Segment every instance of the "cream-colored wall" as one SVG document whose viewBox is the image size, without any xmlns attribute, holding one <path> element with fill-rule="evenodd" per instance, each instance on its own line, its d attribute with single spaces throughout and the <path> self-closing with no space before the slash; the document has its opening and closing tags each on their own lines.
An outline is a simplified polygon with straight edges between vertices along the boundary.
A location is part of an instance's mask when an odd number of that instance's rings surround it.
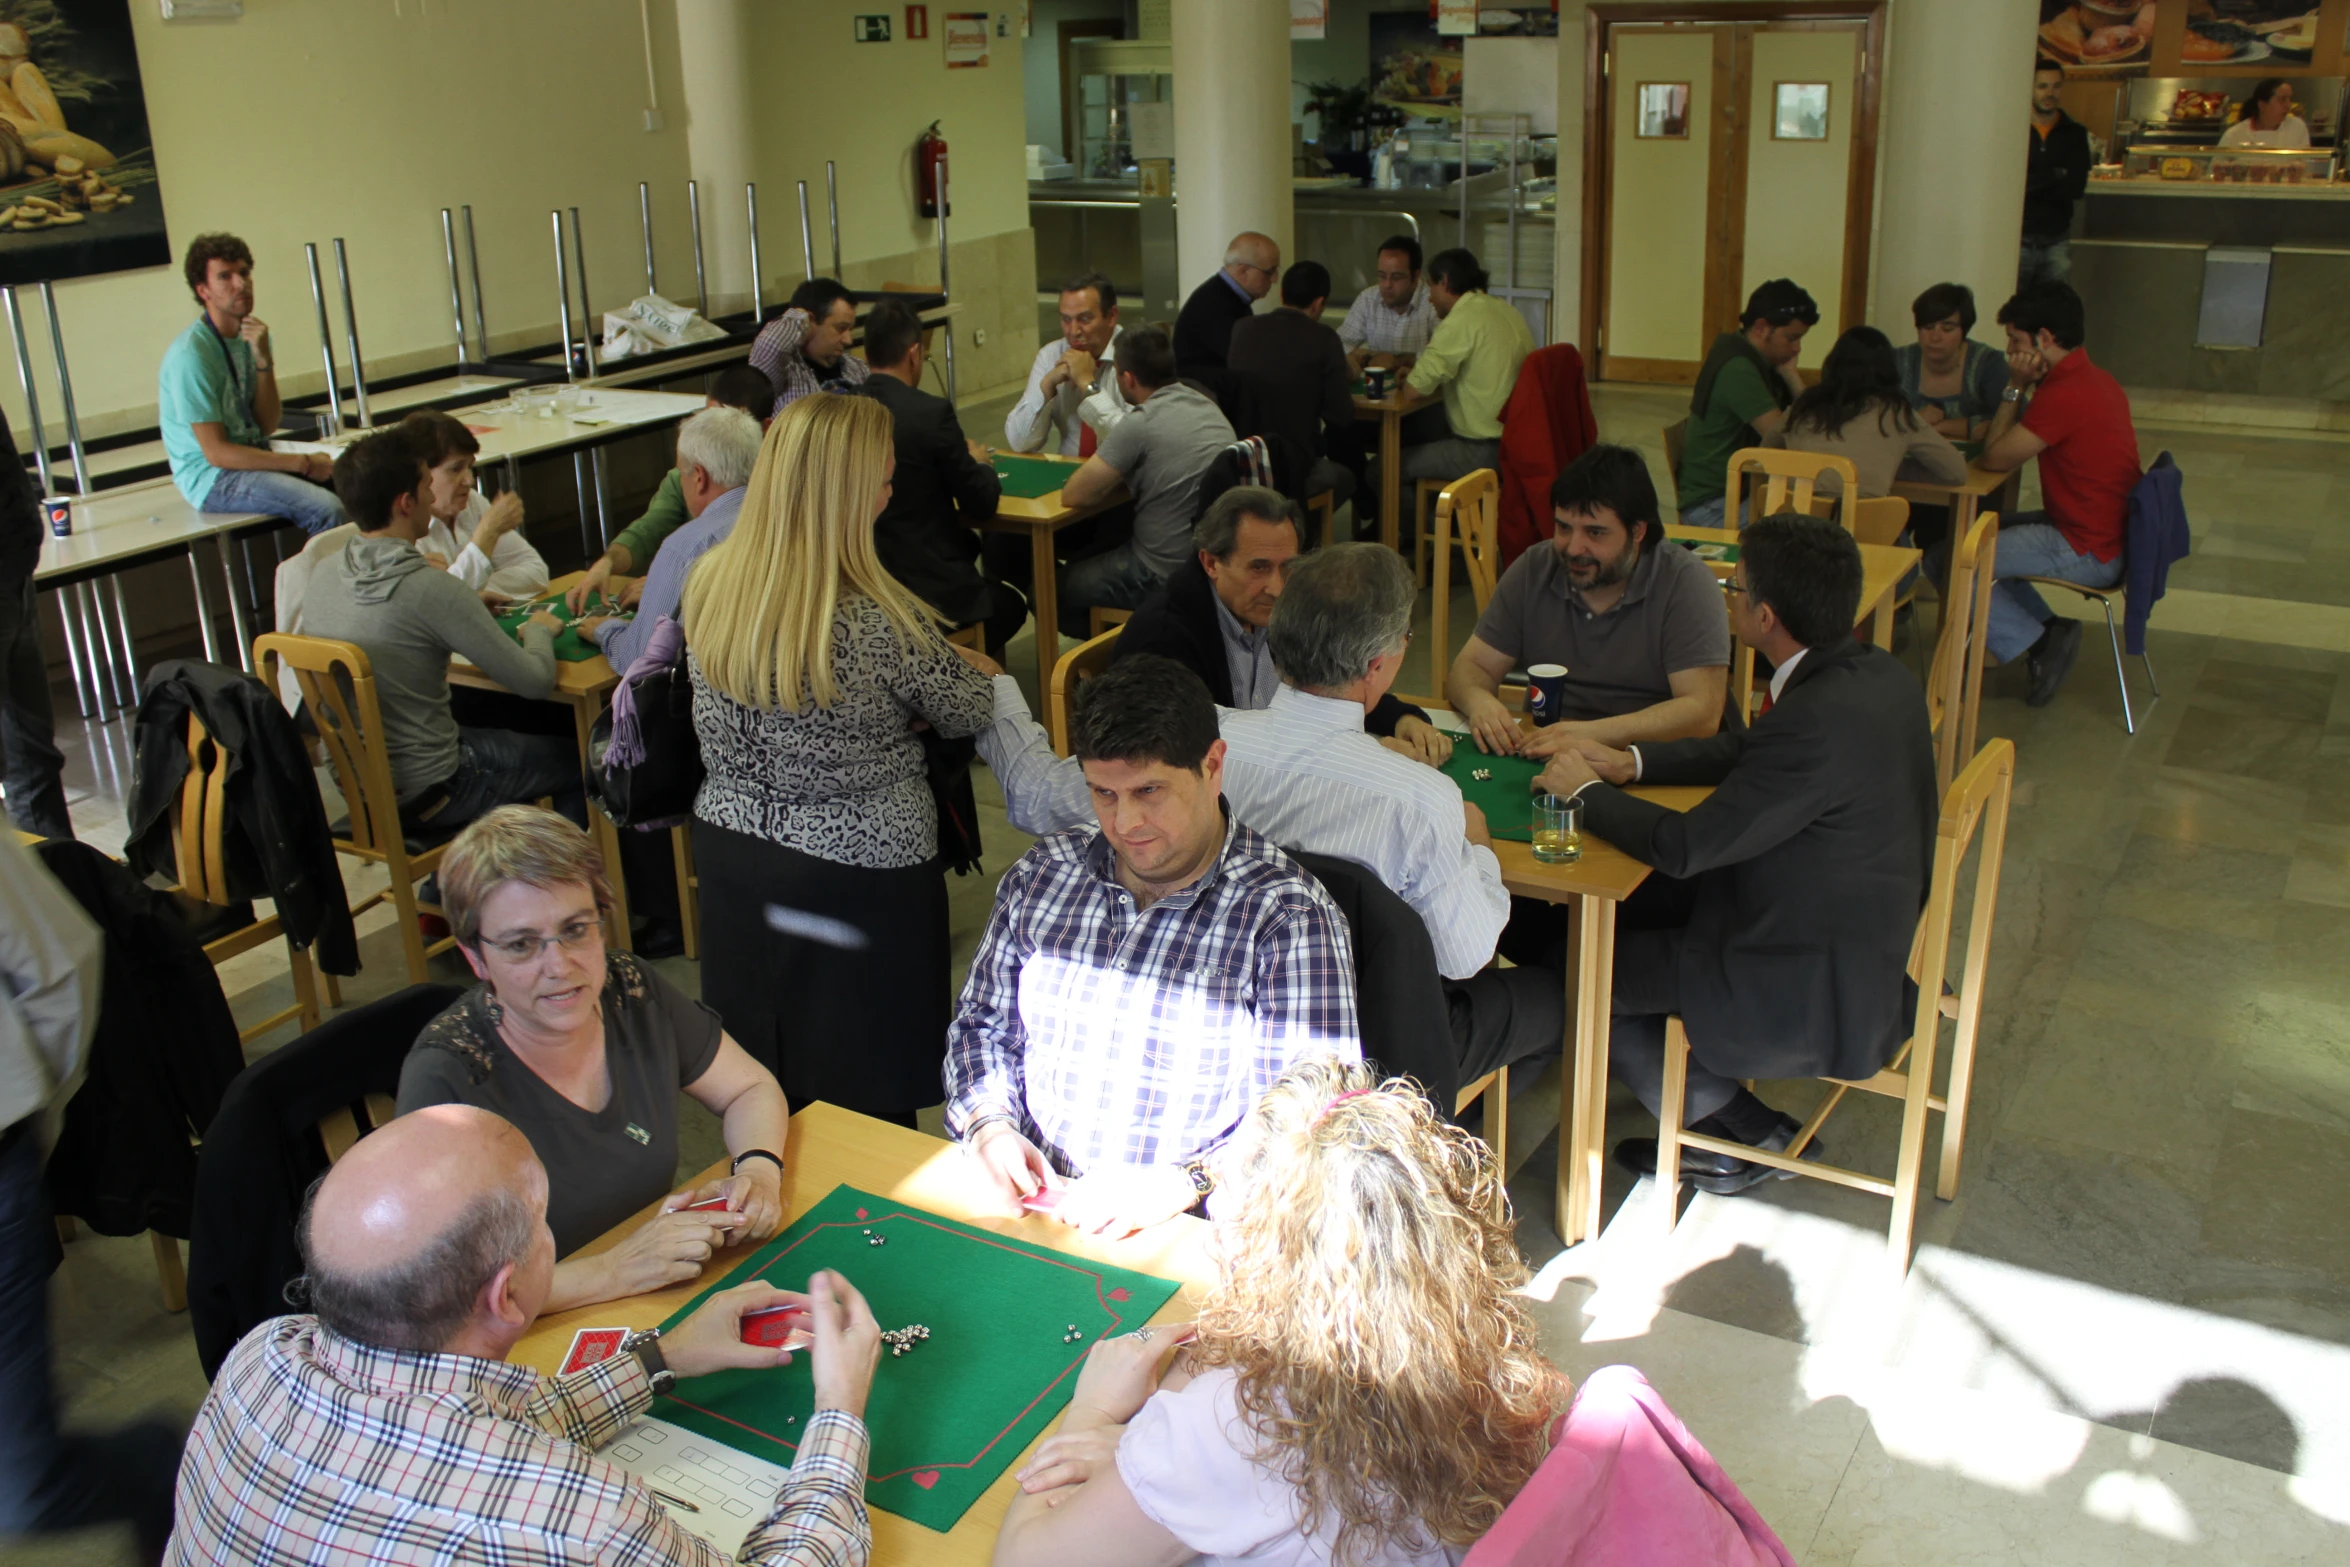
<svg viewBox="0 0 2350 1567">
<path fill-rule="evenodd" d="M 1753 35 L 1742 296 L 1767 279 L 1790 277 L 1809 292 L 1820 307 L 1822 320 L 1803 342 L 1799 365 L 1816 368 L 1845 324 L 1838 319 L 1844 268 L 1848 184 L 1859 38 L 1857 31 L 1759 31 Z M 1823 140 L 1778 140 L 1773 138 L 1775 85 L 1780 82 L 1828 82 L 1829 88 L 1828 136 Z"/>
<path fill-rule="evenodd" d="M 1611 96 L 1614 208 L 1608 239 L 1610 287 L 1606 305 L 1606 342 L 1609 355 L 1639 359 L 1702 360 L 1706 348 L 1704 292 L 1707 252 L 1707 203 L 1714 46 L 1711 32 L 1673 34 L 1626 31 L 1617 33 L 1613 66 L 1618 88 Z M 1642 82 L 1688 82 L 1690 89 L 1687 138 L 1636 138 L 1637 85 Z"/>
<path fill-rule="evenodd" d="M 255 250 L 258 313 L 272 325 L 285 389 L 296 396 L 324 385 L 301 245 L 317 240 L 332 295 L 331 238 L 347 238 L 369 371 L 378 376 L 455 360 L 438 209 L 473 204 L 489 326 L 498 346 L 553 339 L 556 315 L 549 210 L 580 206 L 596 309 L 619 306 L 643 287 L 637 181 L 652 183 L 659 279 L 672 298 L 694 297 L 685 189 L 695 103 L 680 67 L 679 7 L 741 6 L 752 60 L 753 150 L 770 301 L 800 272 L 793 180 L 810 178 L 821 262 L 823 159 L 840 162 L 845 271 L 936 281 L 935 225 L 914 216 L 910 147 L 925 124 L 940 117 L 956 155 L 955 250 L 960 386 L 966 394 L 1018 377 L 1034 349 L 1031 264 L 1012 310 L 995 297 L 1033 247 L 1027 236 L 1018 40 L 999 40 L 987 68 L 946 71 L 936 5 L 928 41 L 854 45 L 850 15 L 884 8 L 848 0 L 652 0 L 652 57 L 665 128 L 647 133 L 644 29 L 635 0 L 365 0 L 250 0 L 235 22 L 165 24 L 151 0 L 130 7 L 174 254 L 196 233 L 226 228 Z M 152 424 L 157 359 L 194 310 L 176 265 L 61 283 L 57 290 L 85 434 Z M 704 188 L 705 242 L 718 262 L 721 214 L 741 207 L 742 191 Z M 30 441 L 13 372 L 0 389 L 20 442 Z M 51 440 L 63 440 L 57 398 L 44 368 L 44 410 Z M 344 361 L 339 303 L 335 308 L 336 355 Z M 714 309 L 747 302 L 721 289 Z M 33 298 L 29 328 L 46 339 Z"/>
</svg>

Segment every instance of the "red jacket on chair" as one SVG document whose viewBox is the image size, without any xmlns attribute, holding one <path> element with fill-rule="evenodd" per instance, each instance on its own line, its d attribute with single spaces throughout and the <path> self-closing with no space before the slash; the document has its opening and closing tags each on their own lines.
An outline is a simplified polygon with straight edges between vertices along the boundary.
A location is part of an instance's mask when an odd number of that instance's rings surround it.
<svg viewBox="0 0 2350 1567">
<path fill-rule="evenodd" d="M 1504 413 L 1500 452 L 1499 546 L 1504 570 L 1524 550 L 1551 532 L 1550 489 L 1559 473 L 1597 442 L 1598 434 L 1579 350 L 1563 343 L 1535 351 L 1524 361 Z"/>
</svg>

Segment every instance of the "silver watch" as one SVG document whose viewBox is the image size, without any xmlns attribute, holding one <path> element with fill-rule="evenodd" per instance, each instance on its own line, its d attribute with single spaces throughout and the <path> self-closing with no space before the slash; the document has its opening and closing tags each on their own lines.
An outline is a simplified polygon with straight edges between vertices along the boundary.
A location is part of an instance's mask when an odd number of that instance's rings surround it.
<svg viewBox="0 0 2350 1567">
<path fill-rule="evenodd" d="M 2002 401 L 2006 403 L 2017 403 L 2021 401 L 2022 389 L 2011 384 L 2002 391 Z"/>
</svg>

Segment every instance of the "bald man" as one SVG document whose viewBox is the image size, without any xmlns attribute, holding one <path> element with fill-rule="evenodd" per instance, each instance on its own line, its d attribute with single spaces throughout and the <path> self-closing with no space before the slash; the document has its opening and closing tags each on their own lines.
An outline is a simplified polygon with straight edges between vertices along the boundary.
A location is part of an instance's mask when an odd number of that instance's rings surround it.
<svg viewBox="0 0 2350 1567">
<path fill-rule="evenodd" d="M 1263 233 L 1242 232 L 1231 240 L 1221 269 L 1192 292 L 1178 316 L 1173 339 L 1178 374 L 1188 375 L 1202 369 L 1224 369 L 1232 327 L 1240 320 L 1252 314 L 1254 305 L 1268 294 L 1282 267 L 1279 246 Z"/>
<path fill-rule="evenodd" d="M 521 1132 L 487 1110 L 444 1104 L 412 1112 L 358 1143 L 316 1187 L 300 1227 L 312 1314 L 280 1317 L 253 1329 L 226 1360 L 187 1440 L 168 1561 L 289 1567 L 379 1561 L 720 1566 L 730 1558 L 682 1528 L 649 1488 L 593 1453 L 679 1378 L 787 1364 L 791 1352 L 741 1343 L 743 1313 L 790 1302 L 810 1311 L 815 1403 L 788 1480 L 733 1560 L 770 1567 L 863 1567 L 871 1536 L 863 1498 L 868 1442 L 862 1414 L 878 1353 L 878 1328 L 863 1300 L 837 1273 L 817 1273 L 804 1296 L 755 1282 L 718 1293 L 670 1334 L 633 1334 L 616 1356 L 560 1379 L 504 1363 L 546 1299 L 555 1263 L 544 1171 Z"/>
</svg>

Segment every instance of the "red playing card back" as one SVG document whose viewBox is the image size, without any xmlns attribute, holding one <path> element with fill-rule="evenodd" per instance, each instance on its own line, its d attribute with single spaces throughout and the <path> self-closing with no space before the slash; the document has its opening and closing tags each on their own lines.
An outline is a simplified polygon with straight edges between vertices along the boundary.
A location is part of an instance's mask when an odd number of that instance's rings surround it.
<svg viewBox="0 0 2350 1567">
<path fill-rule="evenodd" d="M 686 1205 L 679 1211 L 690 1212 L 704 1212 L 725 1211 L 728 1206 L 728 1200 L 724 1195 Z"/>
<path fill-rule="evenodd" d="M 743 1314 L 739 1322 L 740 1337 L 744 1343 L 764 1347 L 794 1347 L 791 1342 L 796 1333 L 804 1343 L 807 1338 L 808 1313 L 803 1307 L 787 1305 Z"/>
<path fill-rule="evenodd" d="M 1021 1199 L 1022 1208 L 1031 1213 L 1049 1213 L 1056 1209 L 1065 1195 L 1067 1187 L 1046 1187 Z"/>
<path fill-rule="evenodd" d="M 611 1358 L 619 1353 L 621 1344 L 629 1330 L 623 1327 L 584 1328 L 577 1332 L 560 1369 L 561 1374 L 568 1375 Z"/>
</svg>

